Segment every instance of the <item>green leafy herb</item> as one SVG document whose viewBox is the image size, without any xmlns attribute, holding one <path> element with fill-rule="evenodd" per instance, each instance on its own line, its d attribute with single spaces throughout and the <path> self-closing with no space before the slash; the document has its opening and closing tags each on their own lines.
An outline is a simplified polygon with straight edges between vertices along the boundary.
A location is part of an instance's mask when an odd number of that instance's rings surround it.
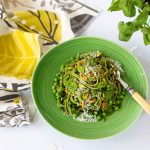
<svg viewBox="0 0 150 150">
<path fill-rule="evenodd" d="M 73 92 L 77 89 L 77 84 L 73 82 L 69 81 L 66 81 L 65 85 L 67 89 L 68 87 L 68 91 L 69 89 L 72 93 Z"/>
<path fill-rule="evenodd" d="M 129 22 L 125 23 L 122 21 L 120 22 L 118 26 L 119 32 L 119 39 L 122 41 L 129 41 L 132 36 L 133 33 L 139 30 L 143 33 L 143 37 L 145 45 L 146 45 L 150 44 L 150 0 L 112 0 L 111 7 L 110 5 L 109 11 L 122 11 L 126 17 L 132 17 L 136 16 L 135 20 L 133 20 Z M 136 14 L 136 9 L 138 10 Z"/>
<path fill-rule="evenodd" d="M 120 11 L 122 9 L 119 7 L 120 1 L 121 0 L 115 1 L 117 0 L 112 0 L 112 3 L 110 8 L 108 9 L 111 11 Z"/>
<path fill-rule="evenodd" d="M 144 41 L 146 45 L 150 44 L 150 28 L 145 28 L 147 27 L 141 29 L 141 30 L 143 34 Z"/>
<path fill-rule="evenodd" d="M 127 41 L 131 38 L 132 34 L 138 30 L 138 27 L 136 26 L 131 22 L 129 22 L 125 23 L 121 21 L 118 26 L 119 32 L 119 39 L 125 41 Z"/>
</svg>

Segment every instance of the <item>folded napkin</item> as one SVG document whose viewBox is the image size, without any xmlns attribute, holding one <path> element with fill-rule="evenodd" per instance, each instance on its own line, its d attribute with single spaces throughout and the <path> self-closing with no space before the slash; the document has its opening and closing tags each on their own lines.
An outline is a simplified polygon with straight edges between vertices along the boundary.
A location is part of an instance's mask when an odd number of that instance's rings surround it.
<svg viewBox="0 0 150 150">
<path fill-rule="evenodd" d="M 7 33 L 3 34 L 0 35 L 0 89 L 4 90 L 17 91 L 27 88 L 28 88 L 28 84 L 30 84 L 30 82 L 32 75 L 34 69 L 40 57 L 41 51 L 40 45 L 39 42 L 39 35 L 32 33 L 16 30 L 10 29 L 12 30 L 7 29 Z M 3 27 L 5 26 L 1 26 L 1 30 Z"/>
<path fill-rule="evenodd" d="M 30 122 L 29 113 L 28 113 L 26 104 L 24 100 L 23 101 L 19 92 L 11 92 L 1 91 L 0 94 L 0 127 L 13 127 L 17 126 L 19 127 L 25 125 L 30 124 Z"/>
<path fill-rule="evenodd" d="M 78 0 L 27 0 L 29 1 L 21 0 L 2 0 L 2 5 L 0 5 L 0 67 L 0 126 L 21 126 L 30 123 L 29 114 L 25 106 L 25 101 L 22 100 L 21 96 L 20 91 L 30 88 L 31 78 L 34 70 L 42 54 L 49 49 L 62 42 L 80 34 L 85 30 L 92 21 L 99 13 L 99 11 Z"/>
</svg>

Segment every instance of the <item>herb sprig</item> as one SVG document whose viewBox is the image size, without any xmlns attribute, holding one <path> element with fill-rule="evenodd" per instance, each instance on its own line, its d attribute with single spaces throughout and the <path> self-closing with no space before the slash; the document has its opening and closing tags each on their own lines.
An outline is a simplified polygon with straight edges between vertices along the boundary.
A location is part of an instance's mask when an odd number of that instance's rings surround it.
<svg viewBox="0 0 150 150">
<path fill-rule="evenodd" d="M 124 21 L 120 21 L 118 25 L 119 33 L 119 39 L 122 41 L 129 41 L 132 36 L 135 32 L 140 30 L 143 34 L 143 37 L 145 45 L 149 45 L 150 43 L 150 0 L 112 0 L 111 7 L 110 5 L 109 11 L 122 11 L 126 17 L 132 17 L 136 16 L 137 17 L 133 20 L 125 23 Z"/>
</svg>

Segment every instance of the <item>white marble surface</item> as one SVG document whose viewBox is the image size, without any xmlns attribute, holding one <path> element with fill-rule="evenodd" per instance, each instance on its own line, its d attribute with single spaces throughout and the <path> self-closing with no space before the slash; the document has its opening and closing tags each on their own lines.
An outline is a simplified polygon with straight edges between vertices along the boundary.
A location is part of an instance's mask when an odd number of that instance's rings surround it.
<svg viewBox="0 0 150 150">
<path fill-rule="evenodd" d="M 149 144 L 150 136 L 150 116 L 143 112 L 142 114 L 135 124 L 128 130 L 124 133 L 120 135 L 110 139 L 100 140 L 87 141 L 83 140 L 79 140 L 68 137 L 57 131 L 45 123 L 38 113 L 36 113 L 33 123 L 29 126 L 24 127 L 20 128 L 0 128 L 0 150 L 101 150 L 132 150 L 134 149 L 139 150 L 143 149 L 144 150 L 150 150 Z M 149 81 L 150 83 L 150 46 L 144 46 L 141 33 L 136 33 L 130 42 L 126 43 L 119 41 L 117 36 L 118 34 L 117 25 L 119 20 L 128 20 L 122 14 L 121 12 L 113 13 L 107 12 L 108 7 L 112 0 L 88 0 L 88 2 L 97 7 L 103 9 L 103 12 L 99 16 L 83 34 L 84 35 L 103 37 L 104 38 L 109 39 L 122 46 L 128 49 L 135 48 L 133 53 L 140 61 L 145 69 Z M 150 100 L 150 95 L 149 98 Z"/>
</svg>

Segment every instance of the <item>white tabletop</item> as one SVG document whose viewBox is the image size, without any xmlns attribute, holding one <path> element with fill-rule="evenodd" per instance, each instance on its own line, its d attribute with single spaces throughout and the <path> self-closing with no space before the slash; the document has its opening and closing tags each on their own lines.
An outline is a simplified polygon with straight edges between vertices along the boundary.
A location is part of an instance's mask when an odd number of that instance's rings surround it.
<svg viewBox="0 0 150 150">
<path fill-rule="evenodd" d="M 133 126 L 124 133 L 110 139 L 88 141 L 75 139 L 64 135 L 54 129 L 43 121 L 42 117 L 37 113 L 36 114 L 34 120 L 31 125 L 25 127 L 17 128 L 0 128 L 0 150 L 101 150 L 132 150 L 134 149 L 139 150 L 143 149 L 144 150 L 149 150 L 150 148 L 149 144 L 150 136 L 150 118 L 147 114 L 143 112 L 141 116 Z M 122 42 L 118 40 L 118 28 L 117 30 L 118 21 L 123 20 L 127 20 L 121 12 L 117 12 L 111 13 L 107 11 L 108 7 L 112 0 L 88 0 L 88 2 L 103 10 L 101 14 L 98 17 L 91 25 L 83 34 L 84 35 L 96 36 L 105 38 L 109 39 L 122 46 L 129 50 L 134 49 L 133 53 L 140 61 L 145 69 L 149 81 L 150 83 L 150 46 L 144 46 L 141 32 L 136 33 L 128 43 Z M 149 98 L 150 100 L 150 95 Z"/>
</svg>

